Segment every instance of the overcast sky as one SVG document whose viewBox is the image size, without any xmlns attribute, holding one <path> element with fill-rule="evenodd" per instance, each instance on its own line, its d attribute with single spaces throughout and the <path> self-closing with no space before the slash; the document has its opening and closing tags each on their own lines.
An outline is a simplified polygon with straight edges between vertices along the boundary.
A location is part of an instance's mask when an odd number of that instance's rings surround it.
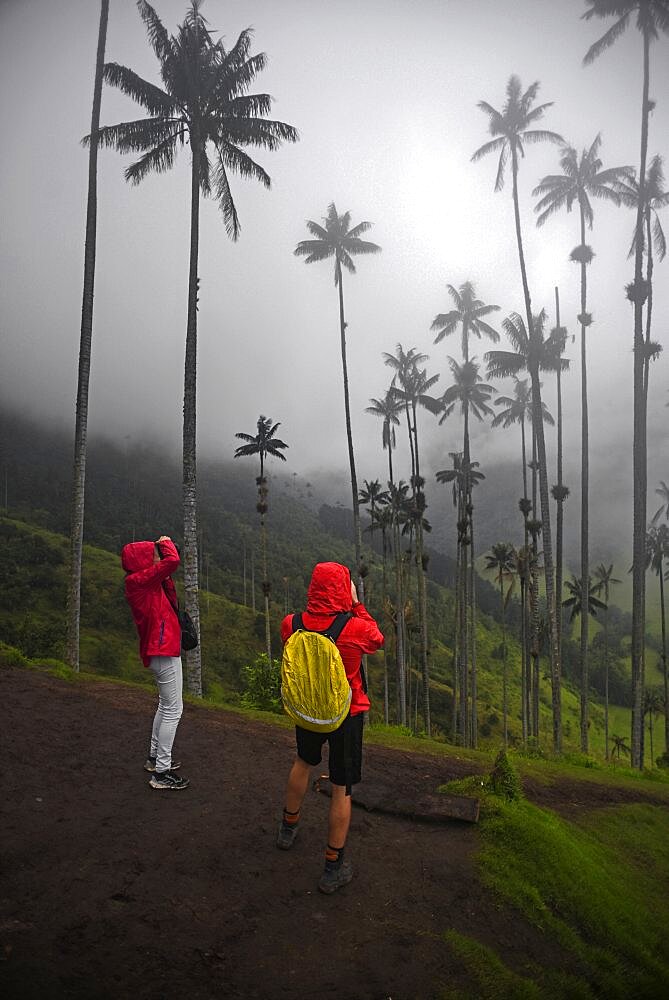
<svg viewBox="0 0 669 1000">
<path fill-rule="evenodd" d="M 321 468 L 342 472 L 342 500 L 348 497 L 337 300 L 330 263 L 306 265 L 292 254 L 308 219 L 321 220 L 330 202 L 373 225 L 368 237 L 383 247 L 380 256 L 357 258 L 357 275 L 345 277 L 350 387 L 359 481 L 387 475 L 379 421 L 363 412 L 371 397 L 382 397 L 391 377 L 381 358 L 401 343 L 429 354 L 428 370 L 443 373 L 435 392 L 449 385 L 448 356 L 460 357 L 459 336 L 434 345 L 429 326 L 436 314 L 451 308 L 445 285 L 474 281 L 480 299 L 500 305 L 499 320 L 522 305 L 509 182 L 495 194 L 496 158 L 470 163 L 471 153 L 488 139 L 486 116 L 475 106 L 481 98 L 501 109 L 508 77 L 516 72 L 525 86 L 540 80 L 539 101 L 553 101 L 544 123 L 581 151 L 601 131 L 604 166 L 638 165 L 642 47 L 635 28 L 587 69 L 581 58 L 610 23 L 582 20 L 583 0 L 207 0 L 202 9 L 213 33 L 233 44 L 241 28 L 254 27 L 254 51 L 266 51 L 270 63 L 253 88 L 274 96 L 273 117 L 298 127 L 301 142 L 256 157 L 273 177 L 271 191 L 233 177 L 232 185 L 243 229 L 237 245 L 228 240 L 215 202 L 203 202 L 201 213 L 198 413 L 199 453 L 229 459 L 239 430 L 253 432 L 260 412 L 282 423 L 279 434 L 290 445 L 288 470 L 315 478 Z M 97 0 L 0 0 L 0 36 L 2 260 L 0 389 L 2 398 L 52 422 L 73 423 L 80 321 L 88 155 L 79 140 L 89 129 L 99 8 Z M 189 163 L 186 149 L 169 175 L 150 176 L 133 188 L 122 177 L 131 159 L 104 149 L 99 158 L 98 246 L 89 426 L 91 436 L 107 434 L 136 441 L 157 435 L 179 453 L 181 432 L 189 227 Z M 626 258 L 634 220 L 631 211 L 596 202 L 594 231 L 586 238 L 597 254 L 589 270 L 591 431 L 592 467 L 610 505 L 631 484 L 632 310 L 623 293 L 634 267 Z M 560 173 L 556 146 L 529 146 L 521 170 L 521 206 L 533 307 L 545 307 L 554 325 L 554 285 L 560 288 L 563 323 L 578 337 L 579 269 L 567 257 L 579 240 L 577 212 L 557 216 L 539 231 L 534 225 L 532 189 L 546 173 Z M 128 65 L 147 79 L 159 83 L 158 66 L 133 0 L 111 0 L 106 59 Z M 665 354 L 652 368 L 649 485 L 669 477 L 666 437 L 669 357 Z M 658 103 L 651 121 L 649 153 L 669 154 L 669 40 L 664 36 L 651 52 L 651 95 Z M 448 452 L 461 448 L 461 421 L 455 415 L 441 427 L 426 413 L 420 418 L 428 471 L 449 465 Z M 566 438 L 572 487 L 577 490 L 580 405 L 577 342 L 569 347 L 574 367 L 565 387 Z M 518 434 L 474 427 L 473 454 L 488 472 L 499 462 L 517 462 Z M 655 337 L 666 342 L 669 319 L 668 261 L 655 268 Z M 141 117 L 144 112 L 114 89 L 104 87 L 101 118 L 103 125 Z M 171 32 L 184 17 L 186 0 L 156 0 L 155 8 Z M 475 342 L 471 352 L 481 358 L 489 344 Z M 547 403 L 554 409 L 554 386 L 546 384 Z"/>
</svg>

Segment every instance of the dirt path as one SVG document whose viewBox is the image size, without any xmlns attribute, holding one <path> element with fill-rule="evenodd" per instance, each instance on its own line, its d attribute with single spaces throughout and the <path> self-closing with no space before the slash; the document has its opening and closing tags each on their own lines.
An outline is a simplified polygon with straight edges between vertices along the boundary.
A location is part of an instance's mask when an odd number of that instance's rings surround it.
<svg viewBox="0 0 669 1000">
<path fill-rule="evenodd" d="M 293 745 L 290 732 L 206 708 L 186 706 L 176 748 L 192 786 L 182 794 L 151 791 L 142 767 L 155 701 L 153 692 L 100 682 L 70 684 L 37 672 L 0 667 L 3 740 L 0 851 L 0 992 L 4 998 L 110 998 L 237 998 L 321 1000 L 400 1000 L 437 998 L 444 987 L 473 987 L 470 978 L 442 939 L 449 927 L 496 948 L 513 969 L 561 963 L 559 950 L 515 914 L 504 909 L 478 882 L 472 860 L 478 828 L 456 822 L 438 826 L 354 809 L 348 852 L 356 871 L 353 883 L 329 898 L 315 889 L 322 866 L 328 799 L 312 791 L 307 795 L 299 837 L 292 852 L 279 852 L 273 844 Z M 437 785 L 466 772 L 468 764 L 370 747 L 366 750 L 365 781 L 393 781 L 403 796 L 434 791 Z"/>
</svg>

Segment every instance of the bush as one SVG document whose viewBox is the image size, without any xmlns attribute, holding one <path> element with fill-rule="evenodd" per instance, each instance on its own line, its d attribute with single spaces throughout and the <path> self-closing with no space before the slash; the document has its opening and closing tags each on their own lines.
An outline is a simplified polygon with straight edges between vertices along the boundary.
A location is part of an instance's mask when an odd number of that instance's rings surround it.
<svg viewBox="0 0 669 1000">
<path fill-rule="evenodd" d="M 518 774 L 509 760 L 506 752 L 503 748 L 497 755 L 491 775 L 491 785 L 493 792 L 508 801 L 515 801 L 522 798 L 522 787 Z"/>
<path fill-rule="evenodd" d="M 669 769 L 669 752 L 665 752 L 656 758 L 656 767 L 664 769 Z"/>
<path fill-rule="evenodd" d="M 272 712 L 282 712 L 282 706 L 280 696 L 280 661 L 273 659 L 269 665 L 267 653 L 258 654 L 253 664 L 242 667 L 242 678 L 243 691 L 241 701 L 244 706 Z"/>
</svg>

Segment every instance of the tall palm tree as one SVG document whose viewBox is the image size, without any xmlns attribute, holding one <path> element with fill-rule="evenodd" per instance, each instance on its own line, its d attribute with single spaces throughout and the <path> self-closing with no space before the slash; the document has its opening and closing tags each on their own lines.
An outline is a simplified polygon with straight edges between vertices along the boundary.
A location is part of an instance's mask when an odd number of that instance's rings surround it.
<svg viewBox="0 0 669 1000">
<path fill-rule="evenodd" d="M 560 312 L 559 289 L 555 286 L 556 326 L 551 330 L 550 339 L 553 343 L 559 362 L 556 367 L 557 423 L 557 482 L 551 489 L 551 494 L 557 503 L 556 524 L 556 624 L 558 639 L 558 646 L 561 658 L 562 637 L 563 551 L 564 504 L 571 490 L 563 483 L 563 438 L 561 365 L 568 335 L 568 330 L 560 324 Z"/>
<path fill-rule="evenodd" d="M 340 340 L 344 393 L 345 416 L 352 492 L 355 554 L 359 589 L 364 599 L 364 578 L 362 572 L 362 549 L 358 494 L 351 423 L 346 345 L 346 326 L 344 308 L 342 267 L 354 274 L 356 269 L 352 258 L 357 255 L 376 254 L 382 249 L 376 244 L 359 238 L 371 228 L 372 223 L 365 221 L 351 227 L 351 215 L 348 210 L 340 216 L 333 201 L 328 207 L 327 215 L 322 220 L 322 224 L 309 220 L 306 224 L 308 231 L 313 238 L 299 242 L 294 252 L 296 256 L 304 257 L 306 264 L 325 260 L 334 259 L 334 280 L 339 298 Z"/>
<path fill-rule="evenodd" d="M 646 688 L 644 694 L 644 714 L 649 716 L 650 757 L 652 766 L 654 758 L 653 731 L 653 724 L 655 715 L 665 710 L 666 703 L 666 695 L 664 699 L 658 688 Z"/>
<path fill-rule="evenodd" d="M 370 533 L 373 545 L 374 530 L 376 523 L 375 514 L 378 506 L 387 503 L 389 498 L 387 491 L 384 491 L 379 480 L 368 481 L 364 479 L 363 484 L 363 488 L 359 493 L 359 504 L 369 504 L 368 511 L 371 519 L 370 528 Z"/>
<path fill-rule="evenodd" d="M 71 508 L 70 560 L 67 605 L 67 630 L 66 659 L 73 670 L 79 671 L 79 645 L 82 565 L 87 441 L 88 398 L 92 334 L 97 222 L 97 172 L 98 134 L 109 5 L 109 0 L 101 0 L 101 4 L 94 83 L 88 170 L 88 186 L 83 288 L 75 430 L 73 478 Z"/>
<path fill-rule="evenodd" d="M 403 409 L 403 403 L 390 388 L 382 400 L 370 398 L 370 406 L 366 408 L 365 412 L 381 417 L 383 421 L 382 430 L 382 447 L 388 450 L 389 476 L 389 482 L 394 483 L 392 459 L 392 452 L 396 445 L 396 437 L 394 427 L 400 425 L 399 414 Z"/>
<path fill-rule="evenodd" d="M 659 215 L 659 210 L 669 204 L 669 191 L 664 190 L 663 158 L 657 154 L 652 159 L 648 168 L 644 189 L 645 193 L 644 218 L 644 251 L 646 258 L 647 303 L 645 329 L 644 386 L 644 393 L 647 400 L 650 360 L 659 353 L 658 345 L 652 343 L 651 338 L 653 295 L 653 279 L 655 250 L 660 261 L 666 256 L 666 239 Z M 639 185 L 635 175 L 631 175 L 616 186 L 623 204 L 636 210 L 640 199 Z M 628 256 L 633 257 L 636 252 L 636 227 Z"/>
<path fill-rule="evenodd" d="M 488 403 L 495 389 L 487 383 L 478 381 L 479 366 L 474 359 L 459 365 L 455 359 L 449 357 L 449 363 L 454 380 L 453 384 L 448 387 L 439 401 L 441 411 L 440 424 L 451 415 L 458 403 L 463 417 L 463 464 L 468 469 L 471 460 L 470 451 L 469 418 L 470 411 L 480 422 L 486 416 L 493 416 Z M 476 748 L 478 735 L 477 718 L 476 621 L 474 531 L 472 485 L 469 480 L 464 498 L 464 515 L 468 522 L 468 546 L 464 549 L 465 561 L 465 578 L 467 574 L 466 562 L 468 557 L 469 565 L 468 600 L 467 604 L 469 621 L 468 635 L 463 636 L 464 648 L 469 650 L 471 658 L 472 706 L 471 745 Z"/>
<path fill-rule="evenodd" d="M 499 152 L 495 191 L 503 188 L 505 167 L 510 155 L 512 174 L 512 192 L 516 238 L 524 299 L 527 330 L 531 331 L 533 326 L 532 304 L 523 247 L 518 190 L 519 157 L 524 157 L 524 144 L 546 141 L 562 144 L 562 137 L 551 131 L 531 127 L 542 119 L 551 102 L 533 106 L 540 85 L 536 81 L 524 93 L 518 76 L 512 75 L 507 83 L 507 99 L 502 111 L 498 111 L 485 101 L 479 102 L 479 108 L 489 117 L 489 131 L 494 138 L 475 151 L 471 160 L 476 161 L 488 153 Z M 550 655 L 553 696 L 553 748 L 559 753 L 562 737 L 561 708 L 559 693 L 561 673 L 555 607 L 554 576 L 545 442 L 541 417 L 541 399 L 538 379 L 531 372 L 540 470 L 540 490 L 545 574 L 550 636 Z"/>
<path fill-rule="evenodd" d="M 648 294 L 643 274 L 643 230 L 649 118 L 651 107 L 649 96 L 650 76 L 650 44 L 659 38 L 660 32 L 669 33 L 669 0 L 586 0 L 587 9 L 582 16 L 587 20 L 594 18 L 616 18 L 613 24 L 588 50 L 584 58 L 585 65 L 591 63 L 625 33 L 633 14 L 642 37 L 643 65 L 639 181 L 639 199 L 637 208 L 634 282 L 629 290 L 634 305 L 633 374 L 634 413 L 633 448 L 633 555 L 632 640 L 631 644 L 633 696 L 631 754 L 632 767 L 643 768 L 642 734 L 643 724 L 645 606 L 645 542 L 647 511 L 647 420 L 644 384 L 645 358 L 643 320 L 643 308 Z"/>
<path fill-rule="evenodd" d="M 515 563 L 516 553 L 514 547 L 508 542 L 499 542 L 492 546 L 490 553 L 486 555 L 486 569 L 497 572 L 495 578 L 499 585 L 500 593 L 500 607 L 502 627 L 503 695 L 503 728 L 504 746 L 508 746 L 508 688 L 505 613 L 515 577 Z M 510 584 L 505 595 L 505 582 Z"/>
<path fill-rule="evenodd" d="M 598 133 L 588 149 L 584 149 L 579 156 L 575 148 L 564 143 L 560 163 L 564 173 L 544 177 L 532 193 L 540 198 L 534 210 L 538 213 L 537 225 L 542 227 L 549 217 L 564 208 L 570 213 L 574 203 L 578 204 L 580 221 L 580 244 L 572 251 L 571 259 L 580 263 L 580 313 L 578 318 L 581 329 L 581 583 L 584 591 L 590 576 L 589 561 L 589 436 L 586 347 L 586 331 L 592 323 L 591 314 L 587 312 L 587 267 L 593 256 L 592 249 L 585 244 L 586 225 L 592 230 L 594 215 L 591 201 L 594 197 L 620 205 L 620 197 L 615 186 L 629 176 L 632 167 L 602 169 L 602 162 L 600 158 L 601 134 Z M 587 713 L 589 616 L 581 615 L 580 651 L 582 678 L 582 701 Z M 588 753 L 588 729 L 583 718 L 581 724 L 581 751 Z"/>
<path fill-rule="evenodd" d="M 605 668 L 605 754 L 607 761 L 609 758 L 609 627 L 609 616 L 610 590 L 612 586 L 622 582 L 613 576 L 614 568 L 613 564 L 606 565 L 602 563 L 595 568 L 594 575 L 596 583 L 595 588 L 598 594 L 602 595 L 606 609 L 604 613 L 604 646 Z"/>
<path fill-rule="evenodd" d="M 515 313 L 502 322 L 505 332 L 515 351 L 492 351 L 485 355 L 488 366 L 488 375 L 495 377 L 509 377 L 525 370 L 529 373 L 532 390 L 533 431 L 536 441 L 539 466 L 539 479 L 546 596 L 549 623 L 553 729 L 553 745 L 556 752 L 560 752 L 562 735 L 561 712 L 561 671 L 557 638 L 557 624 L 555 612 L 555 595 L 548 495 L 547 465 L 540 374 L 540 370 L 554 370 L 557 365 L 564 367 L 569 364 L 556 353 L 554 344 L 544 336 L 546 313 L 542 310 L 540 314 L 532 319 L 530 325 L 526 327 L 522 317 Z"/>
<path fill-rule="evenodd" d="M 464 461 L 463 453 L 450 453 L 453 468 L 437 471 L 436 476 L 437 482 L 452 485 L 453 504 L 456 509 L 457 542 L 456 555 L 456 587 L 454 639 L 452 728 L 453 740 L 467 746 L 471 745 L 472 723 L 476 716 L 473 704 L 470 712 L 470 689 L 468 677 L 467 613 L 469 584 L 467 573 L 468 560 L 467 551 L 470 543 L 471 520 L 467 507 L 467 499 L 476 485 L 485 477 L 479 470 L 479 462 Z"/>
<path fill-rule="evenodd" d="M 598 610 L 605 610 L 607 605 L 596 596 L 599 588 L 598 583 L 593 583 L 588 579 L 587 589 L 582 587 L 582 579 L 574 577 L 564 583 L 569 596 L 562 601 L 563 607 L 570 609 L 570 621 L 572 622 L 576 616 L 585 617 L 583 610 L 584 601 L 582 596 L 587 593 L 587 617 L 596 617 Z M 589 696 L 589 690 L 587 686 L 582 663 L 581 664 L 582 669 L 581 686 L 581 705 L 580 710 L 581 732 L 581 749 L 586 753 L 588 744 L 587 735 L 587 728 L 589 724 L 588 700 Z"/>
<path fill-rule="evenodd" d="M 257 435 L 252 435 L 242 432 L 236 433 L 235 437 L 247 443 L 236 448 L 234 458 L 258 455 L 260 463 L 260 474 L 256 481 L 258 488 L 258 497 L 257 510 L 260 515 L 262 551 L 263 555 L 263 590 L 265 614 L 265 634 L 268 663 L 271 667 L 272 660 L 269 602 L 271 590 L 267 566 L 267 536 L 265 516 L 268 508 L 268 486 L 264 471 L 266 457 L 274 457 L 286 462 L 283 451 L 290 446 L 274 436 L 281 423 L 273 424 L 271 418 L 260 415 L 257 422 Z"/>
<path fill-rule="evenodd" d="M 460 326 L 462 341 L 462 353 L 464 361 L 469 361 L 469 341 L 472 334 L 480 338 L 485 335 L 496 344 L 499 340 L 499 334 L 482 318 L 501 308 L 496 305 L 486 305 L 476 297 L 474 285 L 471 281 L 466 281 L 457 289 L 448 283 L 447 288 L 456 306 L 447 313 L 438 314 L 432 322 L 431 329 L 436 332 L 434 343 L 438 343 L 446 336 L 452 333 Z"/>
<path fill-rule="evenodd" d="M 665 705 L 669 705 L 669 688 L 667 654 L 667 637 L 664 580 L 668 578 L 664 568 L 669 559 L 669 523 L 650 526 L 647 535 L 647 565 L 657 576 L 659 581 L 662 643 L 661 655 Z M 665 750 L 669 754 L 669 719 L 665 713 Z"/>
<path fill-rule="evenodd" d="M 519 379 L 514 375 L 513 397 L 500 396 L 495 400 L 495 404 L 506 407 L 491 421 L 493 428 L 502 425 L 505 429 L 516 423 L 520 424 L 523 485 L 523 496 L 519 502 L 519 508 L 523 516 L 524 532 L 524 550 L 529 548 L 530 526 L 535 528 L 540 525 L 533 510 L 536 505 L 535 492 L 537 465 L 534 461 L 528 463 L 526 455 L 526 421 L 533 428 L 533 407 L 531 386 L 527 379 Z M 523 609 L 525 614 L 533 610 L 534 626 L 534 640 L 532 648 L 536 654 L 538 650 L 538 632 L 539 620 L 537 575 L 538 571 L 537 544 L 537 531 L 533 530 L 532 545 L 534 552 L 534 558 L 526 563 L 532 579 L 529 594 L 532 600 L 524 602 Z M 523 634 L 524 640 L 521 645 L 521 682 L 524 706 L 529 696 L 529 665 L 531 653 L 530 642 L 531 634 L 528 622 L 524 622 Z M 533 468 L 533 500 L 528 499 L 527 469 L 530 464 Z M 542 417 L 544 424 L 553 425 L 555 421 L 542 400 Z M 548 345 L 546 349 L 546 365 L 552 364 L 553 353 Z M 532 429 L 532 452 L 536 451 L 536 436 Z"/>
<path fill-rule="evenodd" d="M 420 472 L 420 463 L 417 414 L 419 405 L 433 409 L 435 402 L 428 392 L 439 379 L 439 375 L 428 376 L 426 369 L 418 366 L 428 358 L 411 347 L 407 353 L 399 343 L 395 355 L 384 353 L 384 362 L 393 369 L 394 373 L 391 390 L 404 406 L 407 421 L 412 467 L 411 483 L 413 507 L 411 524 L 415 527 L 419 622 L 421 641 L 421 662 L 423 681 L 423 710 L 426 735 L 431 736 L 427 617 L 427 586 L 426 579 L 428 559 L 424 547 L 424 513 L 426 508 L 423 479 Z"/>
<path fill-rule="evenodd" d="M 163 173 L 172 168 L 178 148 L 188 144 L 191 156 L 191 203 L 188 296 L 184 376 L 183 447 L 184 569 L 185 604 L 199 631 L 196 462 L 197 323 L 200 195 L 213 197 L 221 209 L 227 234 L 235 241 L 240 234 L 240 224 L 230 185 L 230 174 L 236 173 L 270 187 L 270 176 L 242 148 L 248 145 L 274 150 L 284 141 L 296 142 L 298 135 L 292 126 L 266 118 L 273 100 L 266 94 L 248 94 L 250 86 L 267 61 L 265 54 L 250 55 L 251 30 L 243 30 L 230 50 L 226 50 L 221 39 L 214 41 L 200 12 L 201 0 L 193 0 L 175 36 L 170 36 L 152 6 L 145 0 L 137 0 L 138 9 L 159 64 L 164 89 L 148 82 L 126 67 L 113 62 L 104 65 L 105 82 L 120 89 L 147 110 L 149 117 L 99 129 L 99 142 L 122 152 L 143 154 L 125 170 L 125 179 L 136 185 L 152 172 Z M 187 656 L 188 685 L 191 693 L 202 695 L 200 645 Z"/>
</svg>

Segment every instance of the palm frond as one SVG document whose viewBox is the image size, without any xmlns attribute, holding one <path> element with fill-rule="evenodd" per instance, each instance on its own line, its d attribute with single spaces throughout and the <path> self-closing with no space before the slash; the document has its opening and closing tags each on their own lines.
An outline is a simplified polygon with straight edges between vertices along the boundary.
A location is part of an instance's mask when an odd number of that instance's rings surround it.
<svg viewBox="0 0 669 1000">
<path fill-rule="evenodd" d="M 125 179 L 136 185 L 150 172 L 163 173 L 167 171 L 173 166 L 177 141 L 177 136 L 173 135 L 147 152 L 144 156 L 127 168 L 124 173 Z"/>
<path fill-rule="evenodd" d="M 507 141 L 505 137 L 499 137 L 485 143 L 474 152 L 471 157 L 471 162 L 476 162 L 484 156 L 491 152 L 495 152 L 503 147 Z"/>
<path fill-rule="evenodd" d="M 224 160 L 219 156 L 214 172 L 214 182 L 216 199 L 223 216 L 225 229 L 229 237 L 236 242 L 239 237 L 241 228 L 230 186 Z"/>
<path fill-rule="evenodd" d="M 178 113 L 179 106 L 172 96 L 168 94 L 158 87 L 145 80 L 129 68 L 114 62 L 105 63 L 103 71 L 103 77 L 106 83 L 117 88 L 147 109 L 151 115 L 158 116 L 173 117 Z"/>
<path fill-rule="evenodd" d="M 584 65 L 589 65 L 603 52 L 614 44 L 627 28 L 631 11 L 629 10 L 610 28 L 609 28 L 601 38 L 590 46 L 583 60 Z M 599 12 L 594 9 L 585 12 L 582 16 L 586 21 Z"/>
</svg>

